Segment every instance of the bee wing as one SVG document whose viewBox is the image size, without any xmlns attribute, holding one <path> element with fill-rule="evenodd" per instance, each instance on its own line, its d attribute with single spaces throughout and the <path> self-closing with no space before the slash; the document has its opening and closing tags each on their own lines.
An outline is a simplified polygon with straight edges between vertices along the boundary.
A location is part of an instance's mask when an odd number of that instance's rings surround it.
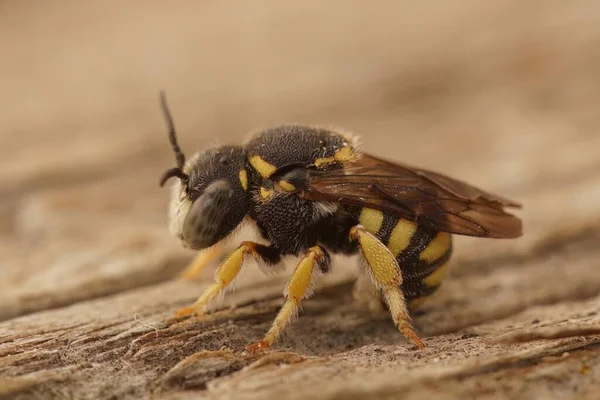
<svg viewBox="0 0 600 400">
<path fill-rule="evenodd" d="M 307 200 L 336 202 L 341 204 L 372 208 L 404 217 L 437 230 L 463 235 L 496 238 L 514 238 L 522 235 L 522 223 L 520 219 L 504 211 L 504 207 L 521 207 L 518 203 L 483 191 L 465 183 L 437 173 L 394 163 L 365 154 L 359 160 L 340 169 L 310 170 L 308 189 L 300 195 Z"/>
</svg>

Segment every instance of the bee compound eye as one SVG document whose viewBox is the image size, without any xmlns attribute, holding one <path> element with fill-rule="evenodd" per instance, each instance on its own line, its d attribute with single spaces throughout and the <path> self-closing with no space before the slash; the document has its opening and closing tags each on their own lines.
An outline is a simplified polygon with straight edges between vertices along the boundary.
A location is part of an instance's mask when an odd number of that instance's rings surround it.
<svg viewBox="0 0 600 400">
<path fill-rule="evenodd" d="M 209 185 L 201 196 L 194 201 L 184 221 L 182 233 L 185 241 L 195 248 L 199 249 L 208 247 L 218 241 L 221 226 L 228 211 L 231 197 L 233 191 L 229 182 L 225 180 L 220 180 L 214 182 Z"/>
</svg>

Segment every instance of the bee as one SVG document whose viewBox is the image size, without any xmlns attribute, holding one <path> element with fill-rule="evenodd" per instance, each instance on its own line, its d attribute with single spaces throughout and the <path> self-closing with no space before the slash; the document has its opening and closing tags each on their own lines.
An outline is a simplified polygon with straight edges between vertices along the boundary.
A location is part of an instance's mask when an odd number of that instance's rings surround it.
<svg viewBox="0 0 600 400">
<path fill-rule="evenodd" d="M 358 151 L 356 137 L 346 132 L 318 127 L 295 125 L 284 125 L 260 131 L 242 146 L 221 146 L 199 152 L 187 161 L 178 144 L 174 124 L 163 92 L 161 103 L 177 165 L 165 172 L 160 181 L 161 187 L 171 177 L 179 179 L 172 187 L 170 207 L 170 230 L 187 247 L 198 250 L 217 247 L 245 220 L 250 220 L 268 244 L 245 241 L 229 254 L 216 271 L 214 283 L 190 306 L 178 311 L 177 316 L 202 314 L 207 305 L 227 288 L 239 273 L 248 255 L 266 266 L 276 265 L 286 255 L 297 256 L 299 261 L 284 291 L 285 301 L 264 339 L 247 348 L 253 350 L 270 347 L 298 313 L 302 302 L 311 292 L 311 279 L 316 272 L 327 273 L 331 267 L 330 253 L 351 255 L 358 253 L 381 298 L 385 303 L 397 328 L 421 350 L 425 345 L 412 326 L 410 310 L 438 289 L 447 271 L 452 250 L 452 234 L 489 238 L 515 238 L 522 235 L 522 221 L 505 211 L 505 207 L 521 207 L 518 203 L 486 192 L 460 181 L 434 172 L 389 161 Z"/>
</svg>

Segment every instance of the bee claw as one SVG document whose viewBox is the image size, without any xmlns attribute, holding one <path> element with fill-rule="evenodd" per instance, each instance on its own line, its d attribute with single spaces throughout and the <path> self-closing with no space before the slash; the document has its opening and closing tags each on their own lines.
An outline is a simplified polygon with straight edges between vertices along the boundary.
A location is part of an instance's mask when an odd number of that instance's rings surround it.
<svg viewBox="0 0 600 400">
<path fill-rule="evenodd" d="M 258 351 L 267 350 L 270 346 L 270 344 L 263 340 L 260 341 L 255 343 L 248 346 L 246 346 L 246 351 L 253 353 Z"/>
<path fill-rule="evenodd" d="M 195 307 L 191 306 L 190 307 L 186 307 L 178 310 L 175 312 L 175 317 L 178 318 L 182 318 L 195 316 L 199 316 L 203 315 L 203 313 Z"/>
</svg>

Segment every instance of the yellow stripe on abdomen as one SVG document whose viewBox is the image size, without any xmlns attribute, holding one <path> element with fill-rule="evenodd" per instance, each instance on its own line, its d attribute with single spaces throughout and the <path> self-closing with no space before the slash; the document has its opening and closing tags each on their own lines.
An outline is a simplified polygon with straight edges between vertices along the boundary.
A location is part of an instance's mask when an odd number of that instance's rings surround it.
<svg viewBox="0 0 600 400">
<path fill-rule="evenodd" d="M 395 257 L 396 257 L 409 246 L 412 238 L 417 230 L 417 224 L 409 220 L 404 219 L 400 219 L 396 224 L 390 236 L 388 241 L 387 246 Z"/>
<path fill-rule="evenodd" d="M 429 244 L 421 253 L 419 259 L 429 264 L 434 262 L 440 258 L 450 249 L 451 243 L 451 234 L 444 232 L 439 232 L 433 240 Z"/>
<path fill-rule="evenodd" d="M 383 221 L 384 216 L 382 211 L 370 208 L 362 208 L 359 218 L 360 223 L 370 234 L 376 235 L 381 228 Z"/>
<path fill-rule="evenodd" d="M 448 261 L 442 265 L 432 273 L 428 276 L 424 278 L 422 282 L 428 287 L 433 288 L 439 286 L 446 275 L 449 265 Z"/>
</svg>

